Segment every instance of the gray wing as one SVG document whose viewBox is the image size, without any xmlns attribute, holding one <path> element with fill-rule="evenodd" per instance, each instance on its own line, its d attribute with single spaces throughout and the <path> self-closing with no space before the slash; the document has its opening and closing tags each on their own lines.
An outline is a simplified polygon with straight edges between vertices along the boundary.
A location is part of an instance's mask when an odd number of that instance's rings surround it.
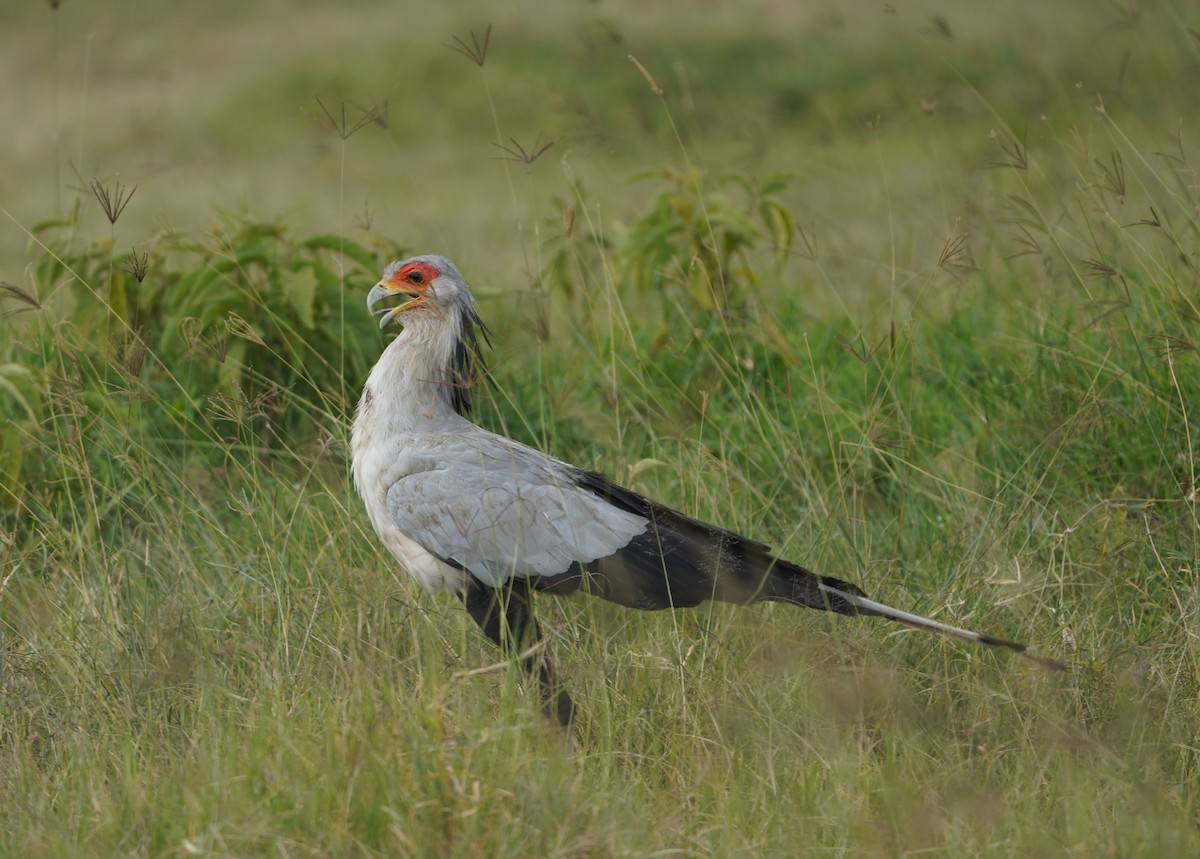
<svg viewBox="0 0 1200 859">
<path fill-rule="evenodd" d="M 443 443 L 429 453 L 432 467 L 398 479 L 387 491 L 387 505 L 392 520 L 403 533 L 440 558 L 466 569 L 482 582 L 495 587 L 512 578 L 555 576 L 614 554 L 647 529 L 648 519 L 615 505 L 577 483 L 578 471 L 541 453 L 490 434 L 480 435 L 463 444 Z"/>
<path fill-rule="evenodd" d="M 395 482 L 387 492 L 388 509 L 397 528 L 428 551 L 469 571 L 479 582 L 494 587 L 513 579 L 539 579 L 550 588 L 559 587 L 568 571 L 567 592 L 578 587 L 619 604 L 646 609 L 692 606 L 711 599 L 739 603 L 774 600 L 850 615 L 884 616 L 914 627 L 1018 652 L 1048 668 L 1062 669 L 1062 664 L 1025 653 L 1025 645 L 958 628 L 874 602 L 854 584 L 817 574 L 772 555 L 767 546 L 659 505 L 594 473 L 583 472 L 510 440 L 480 430 L 478 435 L 454 435 L 406 451 L 408 460 L 426 465 Z"/>
</svg>

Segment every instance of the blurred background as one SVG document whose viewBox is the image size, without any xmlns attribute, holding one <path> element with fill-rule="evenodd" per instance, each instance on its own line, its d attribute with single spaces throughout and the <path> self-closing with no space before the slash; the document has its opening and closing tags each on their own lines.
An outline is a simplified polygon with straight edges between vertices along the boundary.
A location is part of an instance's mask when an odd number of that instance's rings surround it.
<svg viewBox="0 0 1200 859">
<path fill-rule="evenodd" d="M 1153 134 L 1165 146 L 1188 122 L 1197 94 L 1196 37 L 1187 30 L 1183 3 L 1018 3 L 949 6 L 935 2 L 721 2 L 419 3 L 220 2 L 200 8 L 140 2 L 10 4 L 3 13 L 0 107 L 9 118 L 1 146 L 0 200 L 11 217 L 0 231 L 0 254 L 8 281 L 21 264 L 27 227 L 82 200 L 81 231 L 110 232 L 86 186 L 93 177 L 138 188 L 119 226 L 119 247 L 143 245 L 165 230 L 200 230 L 222 210 L 287 220 L 296 230 L 351 233 L 366 227 L 410 249 L 448 254 L 483 288 L 526 289 L 582 187 L 592 217 L 608 228 L 632 219 L 657 189 L 631 179 L 640 170 L 696 164 L 713 176 L 726 169 L 795 174 L 784 198 L 802 226 L 819 235 L 827 261 L 847 264 L 834 290 L 852 295 L 880 277 L 879 266 L 910 266 L 927 245 L 941 245 L 956 223 L 970 224 L 1004 154 L 995 137 L 1013 134 L 1030 145 L 1083 146 L 1100 130 L 1097 104 L 1121 111 L 1124 131 Z M 491 30 L 483 67 L 454 49 Z M 665 93 L 661 102 L 628 56 L 635 56 Z M 553 143 L 532 165 L 506 158 Z M 331 126 L 330 114 L 345 128 L 373 118 L 346 140 Z M 818 287 L 805 301 L 826 302 Z"/>
</svg>

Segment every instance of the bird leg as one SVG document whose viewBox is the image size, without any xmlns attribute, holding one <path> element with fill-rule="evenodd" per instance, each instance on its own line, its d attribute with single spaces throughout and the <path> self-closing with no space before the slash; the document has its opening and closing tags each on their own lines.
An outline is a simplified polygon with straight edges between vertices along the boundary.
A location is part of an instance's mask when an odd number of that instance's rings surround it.
<svg viewBox="0 0 1200 859">
<path fill-rule="evenodd" d="M 573 721 L 574 705 L 571 699 L 558 683 L 552 662 L 544 648 L 529 649 L 542 640 L 541 632 L 532 608 L 527 581 L 520 579 L 513 580 L 501 588 L 492 588 L 472 579 L 460 596 L 468 612 L 489 639 L 507 656 L 521 656 L 521 667 L 528 674 L 537 678 L 544 711 L 548 717 L 555 720 L 564 727 L 569 727 Z"/>
</svg>

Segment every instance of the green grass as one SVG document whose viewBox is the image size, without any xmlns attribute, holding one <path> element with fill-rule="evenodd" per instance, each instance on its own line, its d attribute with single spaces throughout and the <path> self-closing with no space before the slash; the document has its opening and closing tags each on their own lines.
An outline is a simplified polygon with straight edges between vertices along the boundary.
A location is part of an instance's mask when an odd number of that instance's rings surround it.
<svg viewBox="0 0 1200 859">
<path fill-rule="evenodd" d="M 23 7 L 0 38 L 8 93 L 0 252 L 0 316 L 0 856 L 137 856 L 1194 855 L 1200 852 L 1200 517 L 1196 509 L 1200 208 L 1194 135 L 1200 21 L 1187 5 L 1018 4 L 993 12 L 931 5 L 809 10 L 765 1 L 690 15 L 679 5 L 430 9 L 363 2 L 352 13 L 266 2 L 159 23 L 146 3 L 107 16 L 80 4 Z M 346 416 L 363 376 L 362 257 L 389 255 L 391 244 L 454 256 L 473 285 L 494 335 L 497 389 L 481 393 L 480 422 L 773 545 L 804 565 L 853 580 L 888 603 L 1020 641 L 1072 667 L 1053 676 L 1012 657 L 879 623 L 767 606 L 640 614 L 586 599 L 538 602 L 561 670 L 583 711 L 572 751 L 541 716 L 534 692 L 491 650 L 453 599 L 424 595 L 377 545 L 347 479 Z M 792 180 L 774 195 L 796 225 L 781 269 L 779 240 L 725 172 L 760 180 L 785 170 Z M 725 260 L 646 267 L 646 259 L 709 243 L 745 215 L 747 245 Z M 339 140 L 313 96 L 340 114 L 388 101 L 388 121 Z M 138 187 L 114 225 L 86 187 L 92 175 Z M 482 68 L 441 45 L 492 22 L 491 46 Z M 532 164 L 501 160 L 497 144 L 531 146 L 539 133 L 556 143 Z M 304 236 L 347 235 L 347 252 L 302 250 Z M 735 287 L 727 307 L 696 286 L 723 273 Z M 151 261 L 144 283 L 124 272 L 130 247 Z M 664 167 L 699 188 L 632 176 Z M 659 99 L 626 56 L 632 52 L 667 92 Z M 336 296 L 338 260 L 346 265 L 345 319 Z M 63 268 L 29 237 L 52 242 Z"/>
</svg>

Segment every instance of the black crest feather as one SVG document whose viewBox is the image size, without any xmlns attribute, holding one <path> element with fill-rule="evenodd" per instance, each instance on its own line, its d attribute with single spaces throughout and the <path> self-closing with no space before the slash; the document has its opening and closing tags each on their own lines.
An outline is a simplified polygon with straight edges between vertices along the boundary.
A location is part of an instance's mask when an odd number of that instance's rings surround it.
<svg viewBox="0 0 1200 859">
<path fill-rule="evenodd" d="M 490 331 L 472 305 L 464 312 L 450 370 L 450 378 L 452 405 L 456 412 L 468 418 L 472 409 L 471 394 L 475 384 L 482 380 L 494 383 L 484 357 L 483 346 L 491 347 Z"/>
</svg>

